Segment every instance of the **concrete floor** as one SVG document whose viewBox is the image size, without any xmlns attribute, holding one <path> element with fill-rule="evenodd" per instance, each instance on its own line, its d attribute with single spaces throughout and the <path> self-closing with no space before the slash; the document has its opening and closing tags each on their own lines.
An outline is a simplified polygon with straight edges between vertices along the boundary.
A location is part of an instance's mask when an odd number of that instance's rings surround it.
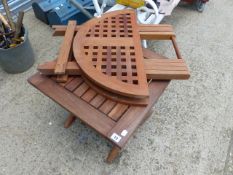
<svg viewBox="0 0 233 175">
<path fill-rule="evenodd" d="M 61 174 L 78 175 L 126 175 L 130 174 L 147 175 L 153 174 L 164 175 L 218 175 L 222 174 L 233 175 L 233 136 L 232 132 L 233 126 L 233 34 L 233 0 L 211 0 L 208 4 L 205 12 L 201 14 L 184 6 L 177 7 L 172 16 L 165 19 L 164 23 L 173 24 L 177 35 L 177 40 L 183 56 L 190 68 L 192 76 L 189 81 L 173 81 L 155 107 L 155 111 L 152 117 L 143 125 L 129 142 L 119 158 L 110 166 L 103 161 L 110 149 L 110 145 L 94 131 L 77 122 L 69 129 L 64 129 L 63 124 L 66 118 L 67 112 L 28 84 L 26 80 L 29 76 L 36 72 L 36 68 L 39 63 L 55 58 L 62 38 L 55 38 L 51 37 L 52 29 L 38 21 L 30 11 L 26 16 L 25 23 L 30 32 L 30 39 L 36 55 L 36 63 L 29 71 L 16 75 L 9 75 L 0 70 L 0 171 L 0 175 L 25 175 L 30 174 L 43 175 L 50 174 L 57 175 Z M 149 46 L 159 52 L 170 55 L 170 45 L 153 41 Z"/>
</svg>

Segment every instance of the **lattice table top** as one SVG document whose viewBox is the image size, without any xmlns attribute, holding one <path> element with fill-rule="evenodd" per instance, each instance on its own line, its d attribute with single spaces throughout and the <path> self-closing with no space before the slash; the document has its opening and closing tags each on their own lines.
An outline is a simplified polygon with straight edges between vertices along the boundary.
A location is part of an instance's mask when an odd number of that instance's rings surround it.
<svg viewBox="0 0 233 175">
<path fill-rule="evenodd" d="M 92 19 L 83 25 L 79 30 L 73 42 L 73 49 L 75 58 L 82 71 L 87 78 L 97 84 L 101 87 L 117 94 L 130 97 L 141 98 L 147 97 L 149 94 L 146 74 L 144 68 L 143 55 L 140 40 L 139 29 L 136 20 L 136 16 L 134 10 L 126 10 L 124 11 L 118 11 L 106 14 L 99 18 Z"/>
</svg>

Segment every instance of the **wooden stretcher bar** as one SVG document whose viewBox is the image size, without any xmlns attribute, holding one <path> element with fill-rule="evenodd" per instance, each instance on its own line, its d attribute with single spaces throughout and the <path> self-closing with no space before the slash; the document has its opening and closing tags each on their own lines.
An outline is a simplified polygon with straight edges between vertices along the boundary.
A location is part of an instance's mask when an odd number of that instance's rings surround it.
<svg viewBox="0 0 233 175">
<path fill-rule="evenodd" d="M 40 64 L 37 68 L 38 71 L 45 75 L 56 75 L 56 73 L 54 71 L 56 64 L 56 60 L 52 61 L 46 62 L 44 64 Z M 78 65 L 75 61 L 69 61 L 68 63 L 67 61 L 66 73 L 69 75 L 80 75 L 81 73 L 81 71 Z"/>
<path fill-rule="evenodd" d="M 64 36 L 67 28 L 67 25 L 53 25 L 52 27 L 53 31 L 54 29 L 53 36 Z M 77 25 L 76 24 L 75 32 L 77 32 L 81 26 Z"/>
<path fill-rule="evenodd" d="M 166 40 L 171 39 L 171 36 L 175 36 L 171 25 L 162 24 L 160 25 L 152 25 L 154 26 L 149 25 L 145 25 L 139 24 L 139 32 L 141 39 L 152 40 Z M 53 36 L 64 36 L 67 28 L 67 26 L 57 25 L 52 26 L 52 27 L 54 30 Z M 76 26 L 75 32 L 76 31 L 77 33 L 80 27 L 80 26 Z"/>
<path fill-rule="evenodd" d="M 183 59 L 169 59 L 166 57 L 153 52 L 147 49 L 143 49 L 144 58 L 144 64 L 145 70 L 147 77 L 147 79 L 162 80 L 180 79 L 181 80 L 187 79 L 191 76 L 190 75 L 188 68 Z M 38 66 L 38 71 L 45 75 L 57 75 L 54 71 L 55 65 L 56 65 L 56 61 L 52 61 L 45 63 Z M 67 63 L 66 72 L 66 74 L 71 75 L 81 75 L 81 71 L 78 65 L 75 61 L 71 61 Z"/>
<path fill-rule="evenodd" d="M 172 36 L 175 36 L 175 33 L 174 33 L 171 25 L 162 24 L 160 25 L 141 25 L 143 24 L 139 25 L 139 30 L 140 36 L 142 40 L 167 40 L 171 39 Z"/>
<path fill-rule="evenodd" d="M 171 79 L 184 80 L 190 78 L 190 74 L 186 65 L 184 61 L 182 60 L 171 59 L 162 61 L 154 59 L 144 59 L 145 69 L 147 77 L 147 79 L 162 80 L 173 80 Z M 56 61 L 52 61 L 44 64 L 39 65 L 37 69 L 38 69 L 38 71 L 45 75 L 56 75 L 54 72 L 55 64 L 56 66 Z M 72 61 L 67 63 L 66 74 L 69 75 L 81 75 L 82 72 L 76 62 Z"/>
<path fill-rule="evenodd" d="M 76 21 L 69 21 L 63 42 L 61 46 L 57 60 L 55 67 L 55 68 L 54 72 L 59 75 L 65 74 L 65 72 L 67 64 L 71 49 L 72 49 L 72 45 L 75 32 L 76 25 Z"/>
</svg>

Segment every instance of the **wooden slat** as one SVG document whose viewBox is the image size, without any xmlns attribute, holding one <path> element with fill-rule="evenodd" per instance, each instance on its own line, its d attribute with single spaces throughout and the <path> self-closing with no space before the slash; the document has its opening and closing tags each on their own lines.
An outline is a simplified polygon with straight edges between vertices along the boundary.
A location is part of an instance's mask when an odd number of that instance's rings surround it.
<svg viewBox="0 0 233 175">
<path fill-rule="evenodd" d="M 78 78 L 75 78 L 64 87 L 70 91 L 74 91 L 82 82 L 83 84 L 83 79 L 80 77 L 76 77 Z"/>
<path fill-rule="evenodd" d="M 135 45 L 135 50 L 134 50 L 136 58 L 136 71 L 137 69 L 138 78 L 137 76 L 139 84 L 141 84 L 148 92 L 148 85 L 147 80 L 146 73 L 143 62 L 144 61 L 143 56 L 142 48 L 140 38 L 140 34 L 138 34 L 138 29 L 137 17 L 135 13 L 131 16 L 132 20 L 131 18 L 132 29 L 136 28 L 137 30 L 133 30 L 132 33 L 134 37 L 133 37 Z M 138 73 L 142 72 L 140 73 L 142 74 L 138 74 Z M 143 65 L 143 66 L 141 65 L 142 63 Z M 140 59 L 141 58 L 143 59 Z M 148 93 L 149 95 L 149 92 Z"/>
<path fill-rule="evenodd" d="M 51 62 L 47 62 L 38 66 L 37 69 L 40 72 L 45 75 L 55 75 L 54 68 L 55 70 L 56 61 L 49 61 Z M 78 65 L 75 61 L 71 61 L 67 63 L 66 72 L 66 74 L 71 75 L 81 75 L 81 73 L 80 69 Z"/>
<path fill-rule="evenodd" d="M 164 60 L 160 59 L 144 59 L 144 63 L 151 62 L 153 62 L 153 64 L 166 64 L 164 65 L 169 64 L 176 64 L 179 65 L 177 64 L 184 65 L 185 65 L 185 63 L 183 59 L 162 59 Z"/>
<path fill-rule="evenodd" d="M 53 36 L 64 36 L 67 29 L 67 25 L 53 25 L 52 28 L 54 29 Z M 75 32 L 77 32 L 79 30 L 80 26 L 76 25 Z"/>
<path fill-rule="evenodd" d="M 170 40 L 171 38 L 171 37 L 175 36 L 171 25 L 162 24 L 156 25 L 150 25 L 140 24 L 139 27 L 139 31 L 141 39 L 150 40 Z"/>
<path fill-rule="evenodd" d="M 106 99 L 105 97 L 99 94 L 93 98 L 90 103 L 90 104 L 96 108 L 99 108 L 103 103 Z"/>
<path fill-rule="evenodd" d="M 100 38 L 90 37 L 89 38 L 85 38 L 85 45 L 94 46 L 98 45 L 99 46 L 107 46 L 105 45 L 112 46 L 130 46 L 134 45 L 134 40 L 130 38 L 121 38 L 109 37 L 102 39 L 104 38 Z M 106 41 L 112 41 L 107 43 L 106 42 Z"/>
<path fill-rule="evenodd" d="M 173 32 L 173 30 L 172 25 L 164 24 L 156 24 L 158 25 L 154 24 L 155 25 L 147 24 L 141 24 L 137 25 L 139 26 L 139 32 Z"/>
<path fill-rule="evenodd" d="M 181 80 L 185 80 L 190 78 L 190 73 L 187 71 L 168 71 L 152 70 L 147 70 L 148 74 L 147 75 L 148 79 L 161 80 L 170 80 L 174 79 Z"/>
<path fill-rule="evenodd" d="M 78 88 L 74 90 L 74 94 L 80 97 L 88 90 L 89 87 L 84 81 Z"/>
<path fill-rule="evenodd" d="M 66 82 L 59 83 L 60 85 L 64 87 L 65 86 L 69 83 L 75 78 L 70 76 L 68 77 L 67 78 Z M 56 80 L 57 82 L 57 77 Z"/>
<path fill-rule="evenodd" d="M 35 75 L 29 78 L 28 81 L 36 88 L 55 101 L 69 111 L 76 116 L 77 116 L 85 123 L 96 130 L 98 132 L 104 136 L 108 135 L 107 134 L 115 124 L 115 122 L 104 114 L 81 99 L 76 97 L 70 92 L 64 88 L 58 85 L 57 83 L 50 79 L 45 76 L 39 74 L 35 74 Z"/>
<path fill-rule="evenodd" d="M 127 74 L 133 75 L 132 74 L 132 67 L 131 69 L 132 66 L 131 57 L 129 52 L 127 52 L 125 56 L 126 58 L 126 66 L 127 64 L 126 69 Z M 132 77 L 133 76 L 127 76 L 127 81 L 128 83 L 132 83 L 133 82 Z M 142 71 L 145 71 L 144 66 L 143 68 L 144 70 Z M 128 49 L 129 49 L 129 47 L 125 47 Z"/>
<path fill-rule="evenodd" d="M 116 121 L 121 117 L 128 108 L 129 106 L 124 104 L 118 103 L 110 112 L 108 115 L 109 117 Z"/>
<path fill-rule="evenodd" d="M 54 61 L 49 61 L 42 64 L 38 65 L 37 70 L 41 73 L 45 75 L 55 75 L 54 71 L 56 63 L 56 60 L 52 60 Z"/>
<path fill-rule="evenodd" d="M 148 66 L 147 71 L 148 74 L 151 74 L 151 71 L 187 71 L 188 73 L 188 70 L 186 66 L 182 66 L 178 65 L 177 66 L 173 64 L 168 65 L 162 64 L 160 65 L 146 65 Z"/>
<path fill-rule="evenodd" d="M 107 100 L 100 106 L 99 110 L 104 113 L 107 114 L 111 111 L 116 104 L 116 102 L 111 100 Z"/>
<path fill-rule="evenodd" d="M 67 29 L 65 35 L 64 40 L 61 46 L 57 60 L 55 68 L 55 73 L 58 74 L 65 74 L 65 72 L 69 56 L 71 48 L 75 30 L 76 26 L 76 21 L 69 21 Z"/>
<path fill-rule="evenodd" d="M 172 37 L 176 35 L 172 32 L 140 32 L 140 38 L 143 40 L 170 40 L 171 38 Z"/>
<path fill-rule="evenodd" d="M 80 97 L 87 102 L 89 102 L 95 97 L 97 93 L 93 90 L 92 89 L 88 89 L 85 93 L 85 94 L 82 95 L 84 96 Z"/>
<path fill-rule="evenodd" d="M 144 62 L 145 69 L 148 70 L 154 69 L 156 70 L 161 68 L 162 70 L 188 70 L 188 69 L 183 59 L 171 59 L 167 60 L 163 59 L 165 60 L 157 59 L 145 59 Z M 164 68 L 169 68 L 170 66 L 170 69 L 163 69 Z"/>
<path fill-rule="evenodd" d="M 68 81 L 68 74 L 63 74 L 65 75 L 57 75 L 56 81 L 59 83 L 64 83 Z"/>
</svg>

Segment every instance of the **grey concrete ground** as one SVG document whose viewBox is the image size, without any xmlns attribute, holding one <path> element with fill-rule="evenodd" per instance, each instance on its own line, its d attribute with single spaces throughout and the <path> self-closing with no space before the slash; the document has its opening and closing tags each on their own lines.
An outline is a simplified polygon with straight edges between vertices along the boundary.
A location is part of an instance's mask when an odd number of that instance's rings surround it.
<svg viewBox="0 0 233 175">
<path fill-rule="evenodd" d="M 110 166 L 103 161 L 110 149 L 110 145 L 96 133 L 77 122 L 69 129 L 64 129 L 63 125 L 67 112 L 28 84 L 26 80 L 29 76 L 36 72 L 36 66 L 40 63 L 54 58 L 58 50 L 61 39 L 52 38 L 51 29 L 34 18 L 31 11 L 26 16 L 25 22 L 30 32 L 30 37 L 36 56 L 36 63 L 29 71 L 16 75 L 9 75 L 0 70 L 0 175 L 27 175 L 66 174 L 72 175 L 76 174 L 105 175 L 151 174 L 166 175 L 217 175 L 224 174 L 233 175 L 233 140 L 232 132 L 233 126 L 233 31 L 233 0 L 211 0 L 203 14 L 194 11 L 185 6 L 177 7 L 172 16 L 165 19 L 164 23 L 173 24 L 177 35 L 177 39 L 183 55 L 189 65 L 192 75 L 191 79 L 187 81 L 173 81 L 155 107 L 155 111 L 152 117 L 143 125 L 129 142 L 120 157 Z M 170 45 L 154 42 L 149 45 L 159 52 L 170 55 Z"/>
</svg>

